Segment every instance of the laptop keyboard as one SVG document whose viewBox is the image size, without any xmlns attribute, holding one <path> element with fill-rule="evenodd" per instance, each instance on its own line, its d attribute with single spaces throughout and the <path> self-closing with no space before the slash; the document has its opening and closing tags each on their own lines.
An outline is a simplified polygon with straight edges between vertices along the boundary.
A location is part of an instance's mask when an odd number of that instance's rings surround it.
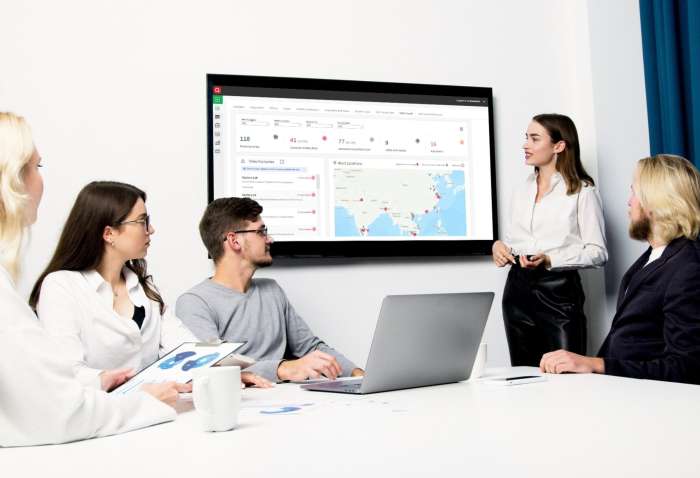
<svg viewBox="0 0 700 478">
<path fill-rule="evenodd" d="M 357 379 L 345 380 L 340 380 L 309 384 L 302 385 L 302 388 L 320 391 L 327 391 L 359 394 L 362 384 L 362 378 Z"/>
</svg>

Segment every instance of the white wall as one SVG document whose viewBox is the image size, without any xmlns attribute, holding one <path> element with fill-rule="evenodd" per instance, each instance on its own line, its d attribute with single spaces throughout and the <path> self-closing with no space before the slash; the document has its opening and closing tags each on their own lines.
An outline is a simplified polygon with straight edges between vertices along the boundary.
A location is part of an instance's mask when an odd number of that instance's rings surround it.
<svg viewBox="0 0 700 478">
<path fill-rule="evenodd" d="M 598 105 L 626 90 L 638 90 L 641 79 L 625 73 L 638 67 L 640 42 L 624 43 L 619 74 L 608 86 L 603 63 L 594 77 L 598 42 L 589 37 L 587 12 L 593 20 L 604 13 L 602 3 L 568 2 L 556 0 L 504 1 L 455 0 L 419 1 L 287 2 L 209 1 L 178 6 L 172 0 L 103 2 L 83 1 L 5 2 L 1 17 L 3 72 L 0 76 L 0 110 L 14 110 L 30 119 L 45 166 L 46 193 L 28 252 L 21 288 L 26 294 L 51 253 L 62 224 L 79 188 L 92 179 L 115 179 L 134 183 L 149 192 L 148 206 L 157 230 L 148 260 L 157 282 L 170 302 L 211 270 L 195 229 L 206 202 L 205 76 L 206 72 L 492 86 L 495 94 L 496 142 L 499 204 L 506 204 L 511 189 L 527 175 L 521 148 L 523 133 L 532 114 L 559 111 L 571 115 L 580 127 L 584 164 L 597 178 L 603 171 L 596 158 L 608 153 L 595 139 L 606 136 L 601 128 L 608 114 L 626 125 L 628 113 L 611 105 L 604 111 Z M 297 308 L 319 335 L 360 363 L 365 363 L 381 297 L 389 293 L 493 290 L 497 298 L 487 327 L 490 366 L 509 362 L 499 305 L 506 272 L 493 267 L 487 258 L 467 259 L 396 259 L 380 261 L 316 261 L 307 265 L 285 262 L 259 273 L 279 280 Z M 589 316 L 605 317 L 603 275 L 599 270 L 585 274 Z M 619 17 L 614 24 L 595 24 L 601 36 L 638 28 L 638 19 Z M 639 138 L 623 130 L 614 138 L 621 145 L 639 145 Z M 604 101 L 594 96 L 594 87 L 608 89 Z M 616 2 L 628 9 L 636 0 Z"/>
<path fill-rule="evenodd" d="M 639 15 L 639 1 L 612 2 L 604 0 L 588 0 L 588 13 L 595 114 L 596 152 L 598 157 L 599 183 L 604 203 L 608 246 L 612 252 L 605 270 L 605 301 L 609 311 L 615 311 L 619 284 L 624 273 L 649 244 L 633 241 L 628 237 L 627 203 L 636 161 L 650 154 L 649 140 Z M 596 324 L 597 334 L 609 330 L 612 314 L 608 314 L 606 318 Z"/>
</svg>

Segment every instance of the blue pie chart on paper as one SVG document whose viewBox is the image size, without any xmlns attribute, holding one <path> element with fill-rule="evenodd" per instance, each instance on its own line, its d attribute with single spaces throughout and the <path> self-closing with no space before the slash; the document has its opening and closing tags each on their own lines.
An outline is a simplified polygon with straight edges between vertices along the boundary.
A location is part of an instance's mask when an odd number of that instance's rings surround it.
<svg viewBox="0 0 700 478">
<path fill-rule="evenodd" d="M 186 352 L 181 352 L 170 358 L 162 362 L 158 367 L 163 370 L 172 368 L 183 360 L 191 356 L 196 355 L 196 353 L 192 351 L 184 351 Z"/>
<path fill-rule="evenodd" d="M 217 358 L 220 354 L 218 352 L 203 356 L 195 360 L 191 360 L 184 363 L 182 367 L 182 371 L 187 371 L 191 369 L 201 367 L 211 362 Z"/>
</svg>

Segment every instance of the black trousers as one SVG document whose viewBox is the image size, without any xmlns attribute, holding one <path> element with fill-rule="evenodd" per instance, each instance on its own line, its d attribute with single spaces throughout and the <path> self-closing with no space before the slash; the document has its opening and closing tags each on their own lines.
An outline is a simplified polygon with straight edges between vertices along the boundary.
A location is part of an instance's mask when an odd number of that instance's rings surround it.
<svg viewBox="0 0 700 478">
<path fill-rule="evenodd" d="M 512 266 L 507 279 L 503 295 L 502 309 L 512 366 L 538 366 L 544 353 L 562 348 L 585 356 L 587 338 L 586 319 L 583 309 L 585 298 L 579 274 L 576 270 L 564 271 L 549 271 L 543 268 L 525 269 L 518 264 Z"/>
</svg>

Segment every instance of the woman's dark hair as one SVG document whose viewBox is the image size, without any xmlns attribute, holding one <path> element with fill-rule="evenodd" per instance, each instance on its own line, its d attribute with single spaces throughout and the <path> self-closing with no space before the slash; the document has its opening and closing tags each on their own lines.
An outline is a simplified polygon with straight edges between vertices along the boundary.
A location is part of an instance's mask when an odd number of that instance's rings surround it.
<svg viewBox="0 0 700 478">
<path fill-rule="evenodd" d="M 563 176 L 567 186 L 567 195 L 577 194 L 581 189 L 583 183 L 593 187 L 594 182 L 590 175 L 585 171 L 580 159 L 580 149 L 578 135 L 574 122 L 567 116 L 559 114 L 538 114 L 531 119 L 546 129 L 553 144 L 563 140 L 566 145 L 565 149 L 558 156 L 556 167 L 557 171 Z"/>
<path fill-rule="evenodd" d="M 105 249 L 105 243 L 103 239 L 103 232 L 106 225 L 115 228 L 123 227 L 120 223 L 126 219 L 139 198 L 146 202 L 146 193 L 137 187 L 125 183 L 105 181 L 96 181 L 88 184 L 80 192 L 68 216 L 52 258 L 32 289 L 29 300 L 30 306 L 35 309 L 39 299 L 43 281 L 48 274 L 60 270 L 83 271 L 96 269 L 102 259 Z M 148 298 L 160 304 L 161 315 L 165 307 L 164 302 L 147 271 L 146 261 L 142 259 L 128 260 L 124 265 L 135 273 Z"/>
</svg>

